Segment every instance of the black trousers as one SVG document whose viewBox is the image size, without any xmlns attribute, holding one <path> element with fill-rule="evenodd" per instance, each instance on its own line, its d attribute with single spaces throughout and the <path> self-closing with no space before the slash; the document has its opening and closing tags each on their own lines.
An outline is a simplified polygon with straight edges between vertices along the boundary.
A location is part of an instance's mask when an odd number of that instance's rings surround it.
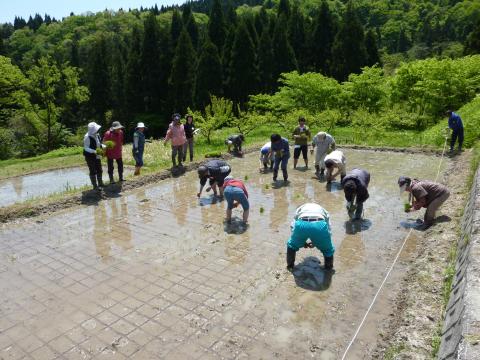
<svg viewBox="0 0 480 360">
<path fill-rule="evenodd" d="M 108 174 L 110 179 L 113 179 L 114 165 L 114 159 L 112 159 L 108 158 L 107 161 Z M 121 179 L 123 179 L 123 159 L 121 158 L 119 159 L 115 159 L 116 160 L 119 177 Z"/>
<path fill-rule="evenodd" d="M 458 138 L 458 146 L 460 150 L 462 147 L 463 142 L 464 138 L 464 130 L 462 127 L 461 129 L 455 130 L 452 133 L 451 142 L 450 146 L 452 151 L 457 140 Z"/>
<path fill-rule="evenodd" d="M 85 159 L 87 163 L 87 165 L 89 169 L 89 173 L 90 177 L 95 176 L 102 178 L 101 177 L 102 173 L 102 169 L 101 160 L 96 158 L 96 155 L 95 157 L 85 156 Z"/>
</svg>

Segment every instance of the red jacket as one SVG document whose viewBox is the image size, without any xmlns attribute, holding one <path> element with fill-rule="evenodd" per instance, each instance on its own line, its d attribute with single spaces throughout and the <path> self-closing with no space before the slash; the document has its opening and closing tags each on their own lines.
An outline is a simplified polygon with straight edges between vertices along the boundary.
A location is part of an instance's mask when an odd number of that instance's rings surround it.
<svg viewBox="0 0 480 360">
<path fill-rule="evenodd" d="M 121 159 L 122 157 L 122 149 L 124 137 L 124 135 L 122 130 L 118 130 L 118 132 L 114 134 L 113 130 L 109 130 L 104 134 L 103 143 L 107 141 L 112 141 L 116 144 L 115 145 L 113 149 L 108 149 L 106 150 L 106 154 L 107 158 L 112 159 Z"/>
<path fill-rule="evenodd" d="M 225 187 L 230 186 L 237 187 L 242 189 L 246 197 L 248 198 L 248 193 L 244 184 L 241 180 L 235 179 L 227 179 L 229 180 L 225 180 L 223 185 L 223 189 L 225 189 Z"/>
</svg>

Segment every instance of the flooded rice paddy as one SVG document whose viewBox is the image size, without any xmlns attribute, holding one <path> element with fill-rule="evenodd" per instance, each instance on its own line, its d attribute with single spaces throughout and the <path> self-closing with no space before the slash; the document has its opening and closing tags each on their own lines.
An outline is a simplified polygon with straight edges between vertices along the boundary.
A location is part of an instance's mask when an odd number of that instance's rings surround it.
<svg viewBox="0 0 480 360">
<path fill-rule="evenodd" d="M 193 359 L 240 358 L 303 358 L 338 359 L 346 348 L 409 229 L 400 224 L 409 217 L 404 213 L 396 182 L 400 174 L 429 180 L 435 178 L 439 159 L 428 155 L 346 150 L 347 168 L 360 167 L 371 171 L 370 198 L 365 204 L 364 221 L 355 225 L 348 221 L 343 194 L 337 182 L 328 187 L 314 177 L 312 169 L 293 169 L 289 162 L 290 185 L 275 187 L 270 174 L 260 174 L 257 154 L 231 161 L 233 176 L 246 180 L 251 205 L 249 225 L 244 227 L 240 224 L 241 210 L 234 210 L 234 221 L 230 225 L 224 223 L 225 201 L 214 201 L 208 193 L 197 200 L 198 180 L 194 172 L 139 189 L 96 205 L 73 208 L 43 219 L 32 219 L 16 225 L 3 225 L 0 235 L 0 358 L 44 358 L 57 356 L 67 358 L 189 358 Z M 324 272 L 322 255 L 315 249 L 300 249 L 293 274 L 285 270 L 285 245 L 290 233 L 290 223 L 296 207 L 307 201 L 317 201 L 330 212 L 335 253 L 335 272 Z M 389 293 L 395 290 L 405 268 L 402 260 L 415 252 L 415 239 L 422 234 L 415 231 L 409 241 L 402 257 L 347 358 L 367 357 L 377 338 L 379 325 L 389 314 Z"/>
</svg>

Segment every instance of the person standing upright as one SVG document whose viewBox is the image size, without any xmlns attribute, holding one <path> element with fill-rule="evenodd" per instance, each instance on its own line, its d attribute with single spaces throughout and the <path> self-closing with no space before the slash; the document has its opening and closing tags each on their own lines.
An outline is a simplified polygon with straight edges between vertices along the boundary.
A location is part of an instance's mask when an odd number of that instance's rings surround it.
<svg viewBox="0 0 480 360">
<path fill-rule="evenodd" d="M 288 173 L 287 169 L 288 161 L 290 157 L 289 144 L 287 139 L 283 138 L 278 134 L 271 134 L 271 150 L 274 155 L 273 177 L 273 181 L 276 182 L 277 180 L 279 167 L 281 166 L 283 177 L 285 184 L 288 180 Z"/>
<path fill-rule="evenodd" d="M 306 121 L 304 117 L 300 117 L 298 120 L 299 125 L 294 129 L 293 134 L 294 142 L 295 140 L 294 147 L 294 170 L 296 167 L 301 153 L 302 153 L 306 168 L 308 168 L 308 143 L 310 139 L 311 135 L 309 128 L 306 125 Z"/>
<path fill-rule="evenodd" d="M 144 132 L 146 127 L 143 122 L 139 122 L 135 130 L 133 137 L 133 143 L 132 150 L 133 156 L 135 160 L 135 170 L 134 175 L 140 175 L 140 171 L 143 166 L 143 157 L 145 142 L 145 136 Z"/>
<path fill-rule="evenodd" d="M 114 121 L 111 127 L 104 135 L 103 141 L 106 145 L 108 140 L 113 142 L 113 147 L 109 148 L 109 146 L 106 147 L 106 151 L 107 163 L 109 179 L 111 184 L 115 183 L 113 174 L 114 170 L 114 160 L 116 161 L 119 178 L 119 181 L 124 181 L 123 174 L 123 167 L 122 150 L 124 139 L 123 127 L 118 121 Z"/>
<path fill-rule="evenodd" d="M 450 152 L 453 152 L 456 140 L 458 139 L 458 151 L 461 152 L 464 138 L 464 129 L 462 120 L 460 116 L 456 113 L 450 110 L 447 111 L 448 121 L 448 127 L 452 130 L 452 134 L 450 146 Z"/>
<path fill-rule="evenodd" d="M 186 138 L 183 124 L 181 124 L 181 116 L 178 114 L 174 114 L 172 117 L 172 121 L 167 132 L 165 139 L 165 143 L 171 140 L 172 154 L 172 161 L 173 167 L 177 167 L 176 159 L 178 155 L 178 165 L 182 168 L 183 154 L 184 144 L 187 142 Z"/>
<path fill-rule="evenodd" d="M 94 122 L 90 122 L 87 127 L 87 133 L 85 134 L 83 143 L 84 145 L 83 154 L 85 158 L 87 165 L 89 169 L 89 175 L 94 191 L 104 186 L 102 178 L 102 171 L 101 158 L 103 151 L 103 146 L 100 139 L 98 132 L 101 126 Z"/>
<path fill-rule="evenodd" d="M 184 128 L 186 139 L 183 150 L 183 162 L 186 162 L 187 150 L 188 148 L 190 157 L 190 162 L 194 161 L 193 160 L 194 152 L 194 136 L 195 128 L 193 120 L 193 116 L 189 114 L 190 115 L 186 115 L 186 123 L 184 124 Z"/>
</svg>

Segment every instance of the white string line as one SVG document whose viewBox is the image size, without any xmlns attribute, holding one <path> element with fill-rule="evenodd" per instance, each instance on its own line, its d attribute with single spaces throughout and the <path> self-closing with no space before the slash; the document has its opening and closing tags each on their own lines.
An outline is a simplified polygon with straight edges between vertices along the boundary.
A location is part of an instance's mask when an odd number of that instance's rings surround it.
<svg viewBox="0 0 480 360">
<path fill-rule="evenodd" d="M 394 260 L 376 293 L 363 318 L 350 342 L 345 351 L 341 359 L 344 360 L 350 348 L 353 344 L 365 321 L 378 296 L 384 285 L 401 253 L 413 229 L 414 228 L 410 228 L 410 230 L 404 240 L 403 243 Z"/>
<path fill-rule="evenodd" d="M 446 137 L 445 135 L 445 140 L 443 149 L 441 157 L 437 171 L 437 176 L 436 174 L 435 182 L 437 181 L 440 173 L 441 167 L 443 160 L 445 152 L 448 139 L 447 135 Z"/>
<path fill-rule="evenodd" d="M 390 267 L 383 280 L 367 310 L 350 342 L 347 347 L 341 359 L 344 360 L 360 331 L 367 317 L 376 301 L 376 300 L 384 285 L 395 265 L 406 243 L 412 232 L 413 228 L 410 228 L 408 233 L 403 242 L 403 243 L 398 252 Z M 437 175 L 435 181 L 436 182 L 438 178 L 446 147 L 447 141 L 447 137 L 445 137 L 445 141 L 443 150 L 438 169 Z"/>
</svg>

